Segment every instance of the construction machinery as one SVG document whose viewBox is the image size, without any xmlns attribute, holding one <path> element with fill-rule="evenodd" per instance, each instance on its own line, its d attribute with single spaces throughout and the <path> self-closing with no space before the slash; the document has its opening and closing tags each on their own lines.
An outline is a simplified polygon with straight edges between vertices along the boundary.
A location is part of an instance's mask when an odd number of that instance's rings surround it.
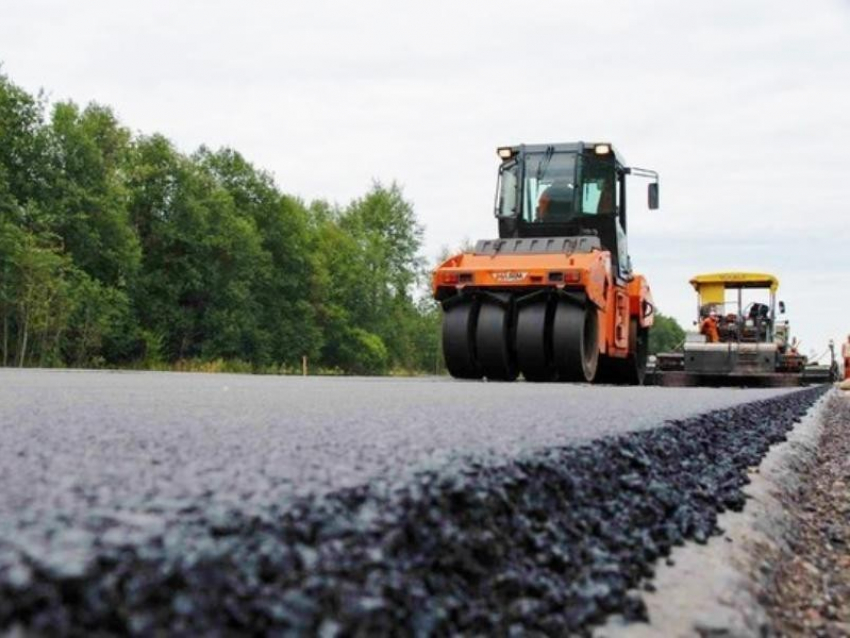
<svg viewBox="0 0 850 638">
<path fill-rule="evenodd" d="M 498 148 L 500 161 L 495 211 L 500 238 L 478 241 L 473 250 L 448 258 L 433 274 L 433 295 L 443 305 L 443 353 L 448 370 L 455 378 L 514 381 L 520 374 L 528 381 L 606 382 L 637 385 L 644 381 L 647 358 L 648 332 L 653 322 L 653 303 L 647 279 L 633 272 L 627 246 L 627 180 L 632 177 L 649 178 L 648 208 L 658 209 L 659 183 L 657 172 L 630 167 L 610 143 L 572 143 L 510 146 Z"/>
<path fill-rule="evenodd" d="M 799 353 L 800 344 L 790 336 L 790 322 L 779 317 L 785 313 L 785 303 L 777 301 L 778 279 L 771 274 L 743 272 L 722 272 L 695 276 L 690 281 L 697 294 L 697 331 L 688 332 L 680 349 L 674 352 L 658 354 L 656 361 L 656 380 L 659 385 L 686 386 L 698 385 L 715 386 L 793 386 L 830 381 L 835 372 L 835 359 L 830 366 L 811 365 L 806 357 Z"/>
</svg>

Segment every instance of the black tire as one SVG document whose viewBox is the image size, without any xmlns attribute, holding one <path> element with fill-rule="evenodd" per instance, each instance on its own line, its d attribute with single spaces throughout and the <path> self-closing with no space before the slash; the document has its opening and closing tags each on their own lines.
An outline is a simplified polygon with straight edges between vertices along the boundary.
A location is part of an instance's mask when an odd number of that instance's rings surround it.
<svg viewBox="0 0 850 638">
<path fill-rule="evenodd" d="M 616 385 L 645 385 L 648 355 L 648 344 L 649 330 L 645 328 L 640 328 L 637 319 L 631 319 L 630 324 L 630 344 L 634 344 L 635 351 L 625 358 L 603 357 L 600 364 L 597 380 L 603 383 L 608 383 Z"/>
<path fill-rule="evenodd" d="M 648 329 L 640 327 L 637 319 L 632 318 L 630 322 L 630 344 L 634 344 L 634 352 L 624 359 L 617 362 L 619 382 L 625 385 L 643 385 L 645 381 L 648 356 Z"/>
<path fill-rule="evenodd" d="M 553 356 L 559 380 L 571 382 L 592 382 L 596 376 L 599 360 L 598 333 L 598 311 L 592 306 L 586 308 L 563 301 L 557 304 L 554 315 L 552 332 Z"/>
<path fill-rule="evenodd" d="M 518 368 L 527 381 L 538 382 L 554 381 L 556 374 L 552 351 L 552 314 L 553 305 L 546 299 L 521 306 L 517 315 L 516 338 L 516 348 Z"/>
<path fill-rule="evenodd" d="M 649 338 L 649 329 L 640 327 L 637 319 L 632 319 L 630 323 L 630 341 L 635 344 L 635 352 L 626 359 L 629 371 L 629 378 L 628 382 L 632 385 L 644 385 L 646 381 L 648 356 Z"/>
<path fill-rule="evenodd" d="M 444 358 L 449 373 L 455 378 L 468 379 L 480 379 L 482 374 L 476 360 L 475 351 L 475 331 L 479 310 L 478 302 L 470 300 L 455 304 L 444 310 L 442 329 L 442 342 Z"/>
<path fill-rule="evenodd" d="M 512 381 L 517 378 L 518 370 L 513 352 L 511 334 L 511 312 L 509 307 L 490 301 L 484 301 L 479 309 L 476 333 L 476 351 L 478 363 L 483 376 L 491 380 Z"/>
</svg>

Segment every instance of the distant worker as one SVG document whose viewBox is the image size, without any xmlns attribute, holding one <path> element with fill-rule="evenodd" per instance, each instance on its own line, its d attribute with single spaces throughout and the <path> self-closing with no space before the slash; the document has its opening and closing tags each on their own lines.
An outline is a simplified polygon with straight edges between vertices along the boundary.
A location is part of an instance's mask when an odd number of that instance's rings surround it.
<svg viewBox="0 0 850 638">
<path fill-rule="evenodd" d="M 700 326 L 700 333 L 706 336 L 707 343 L 718 343 L 720 339 L 718 328 L 718 319 L 716 310 L 712 308 L 702 322 Z"/>
<path fill-rule="evenodd" d="M 800 343 L 796 337 L 793 337 L 790 346 L 790 354 L 794 355 L 798 355 L 799 353 L 799 347 Z"/>
<path fill-rule="evenodd" d="M 843 344 L 842 349 L 842 355 L 844 362 L 844 380 L 850 380 L 850 335 L 848 335 L 847 341 Z"/>
</svg>

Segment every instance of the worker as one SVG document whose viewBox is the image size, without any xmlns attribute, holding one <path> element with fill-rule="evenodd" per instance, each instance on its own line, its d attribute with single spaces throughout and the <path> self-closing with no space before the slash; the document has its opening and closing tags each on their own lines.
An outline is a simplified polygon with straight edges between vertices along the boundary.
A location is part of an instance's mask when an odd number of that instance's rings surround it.
<svg viewBox="0 0 850 638">
<path fill-rule="evenodd" d="M 843 344 L 842 349 L 842 355 L 844 362 L 844 380 L 850 380 L 850 335 L 848 335 L 847 341 Z"/>
<path fill-rule="evenodd" d="M 795 355 L 795 356 L 799 354 L 799 347 L 800 343 L 797 338 L 798 337 L 793 337 L 790 346 L 790 354 Z"/>
<path fill-rule="evenodd" d="M 560 216 L 558 217 L 570 216 L 573 214 L 574 184 L 564 181 L 557 181 L 546 188 L 540 196 L 538 201 L 537 214 L 537 221 L 544 221 L 547 216 Z M 562 218 L 558 221 L 565 221 Z"/>
<path fill-rule="evenodd" d="M 548 212 L 549 207 L 551 200 L 548 187 L 540 196 L 538 201 L 536 221 L 543 221 Z"/>
<path fill-rule="evenodd" d="M 712 308 L 702 322 L 700 326 L 700 333 L 705 335 L 708 343 L 718 343 L 720 340 L 718 328 L 718 319 L 716 310 Z"/>
</svg>

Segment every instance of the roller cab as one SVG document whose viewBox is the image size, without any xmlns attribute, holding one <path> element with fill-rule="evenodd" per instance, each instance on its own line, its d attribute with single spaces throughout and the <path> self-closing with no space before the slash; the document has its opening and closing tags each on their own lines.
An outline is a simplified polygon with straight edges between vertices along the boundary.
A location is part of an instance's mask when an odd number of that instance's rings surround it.
<svg viewBox="0 0 850 638">
<path fill-rule="evenodd" d="M 651 177 L 647 206 L 658 207 L 658 177 L 655 172 L 629 167 L 609 143 L 550 145 L 525 145 L 501 148 L 496 209 L 499 238 L 478 241 L 473 251 L 450 257 L 433 274 L 433 294 L 443 307 L 443 350 L 448 371 L 457 378 L 502 380 L 555 381 L 643 383 L 646 366 L 648 332 L 653 322 L 652 296 L 645 278 L 633 273 L 627 247 L 626 183 L 629 176 Z"/>
</svg>

